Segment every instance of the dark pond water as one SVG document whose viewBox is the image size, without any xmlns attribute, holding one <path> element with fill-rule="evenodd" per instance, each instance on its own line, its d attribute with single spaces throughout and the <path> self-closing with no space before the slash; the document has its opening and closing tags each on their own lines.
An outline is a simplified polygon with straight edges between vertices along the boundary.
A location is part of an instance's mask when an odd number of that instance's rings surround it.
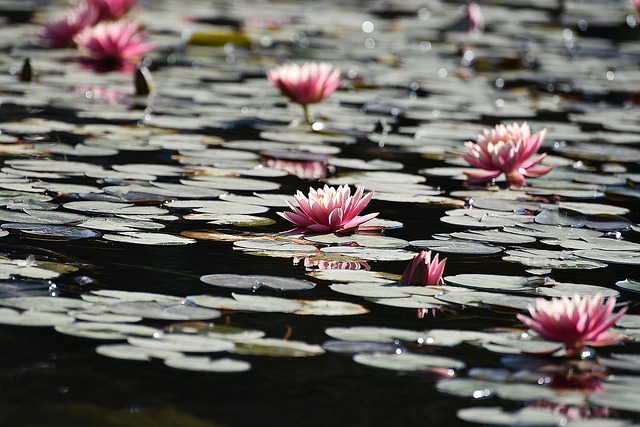
<svg viewBox="0 0 640 427">
<path fill-rule="evenodd" d="M 463 1 L 368 2 L 140 1 L 128 18 L 143 24 L 155 47 L 147 61 L 155 89 L 150 96 L 135 94 L 132 74 L 87 70 L 75 48 L 46 49 L 36 36 L 42 25 L 69 10 L 66 2 L 0 2 L 2 29 L 0 67 L 0 224 L 0 424 L 10 426 L 203 426 L 448 425 L 626 426 L 638 419 L 640 376 L 638 301 L 640 143 L 640 48 L 634 7 L 626 1 L 483 1 L 484 33 L 469 33 Z M 538 297 L 599 293 L 629 308 L 615 330 L 626 337 L 623 343 L 596 349 L 578 360 L 530 335 L 516 316 Z M 492 186 L 470 186 L 465 180 L 464 142 L 498 123 L 527 122 L 534 131 L 548 130 L 542 148 L 553 171 L 512 189 L 501 178 Z M 379 212 L 378 231 L 344 237 L 291 235 L 290 225 L 275 212 L 288 210 L 284 199 L 324 184 L 360 186 L 376 194 L 364 213 Z M 342 70 L 343 84 L 328 100 L 311 106 L 315 130 L 304 122 L 301 108 L 282 97 L 266 78 L 266 71 L 286 61 L 328 61 Z M 423 248 L 447 257 L 444 287 L 403 289 L 396 284 L 408 262 Z M 237 278 L 224 276 L 212 286 L 207 275 L 265 275 L 257 289 L 239 287 Z M 26 57 L 34 73 L 24 81 Z M 318 268 L 326 260 L 333 269 Z"/>
</svg>

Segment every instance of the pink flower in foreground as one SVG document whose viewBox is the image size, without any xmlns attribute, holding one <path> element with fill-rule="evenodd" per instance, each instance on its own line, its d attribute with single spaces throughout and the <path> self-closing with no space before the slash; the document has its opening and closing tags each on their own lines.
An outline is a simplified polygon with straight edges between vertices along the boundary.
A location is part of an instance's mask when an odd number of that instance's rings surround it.
<svg viewBox="0 0 640 427">
<path fill-rule="evenodd" d="M 506 126 L 502 124 L 496 125 L 494 129 L 485 129 L 482 134 L 478 136 L 476 142 L 469 141 L 465 143 L 467 153 L 462 157 L 473 166 L 484 170 L 465 172 L 471 182 L 480 183 L 491 181 L 502 173 L 505 174 L 508 184 L 518 186 L 525 184 L 525 177 L 538 177 L 550 171 L 553 166 L 536 166 L 546 157 L 546 153 L 536 157 L 532 158 L 537 152 L 545 138 L 546 128 L 532 135 L 528 124 L 524 123 L 520 126 L 516 123 Z"/>
<path fill-rule="evenodd" d="M 437 253 L 433 259 L 431 259 L 431 251 L 422 251 L 417 255 L 416 255 L 404 271 L 400 282 L 404 285 L 431 286 L 442 284 L 442 277 L 446 263 L 446 258 L 439 262 L 439 256 Z"/>
<path fill-rule="evenodd" d="M 545 339 L 550 341 L 563 343 L 569 355 L 578 355 L 586 345 L 597 346 L 605 346 L 622 341 L 624 337 L 612 332 L 607 332 L 623 315 L 626 311 L 626 307 L 612 317 L 616 299 L 611 297 L 606 303 L 600 293 L 593 297 L 581 297 L 576 294 L 571 298 L 566 297 L 550 300 L 538 299 L 535 306 L 529 305 L 528 309 L 531 317 L 521 314 L 517 315 L 518 319 Z"/>
<path fill-rule="evenodd" d="M 141 60 L 145 54 L 154 48 L 152 44 L 144 43 L 145 35 L 138 32 L 138 24 L 124 20 L 113 22 L 102 22 L 84 30 L 73 39 L 83 53 L 87 64 L 100 71 L 118 70 L 133 71 L 135 64 Z"/>
<path fill-rule="evenodd" d="M 138 0 L 87 0 L 87 2 L 96 8 L 99 12 L 99 21 L 110 20 L 117 20 L 125 16 L 136 4 Z"/>
<path fill-rule="evenodd" d="M 86 3 L 82 3 L 61 17 L 45 24 L 38 32 L 38 36 L 49 48 L 60 48 L 67 47 L 71 45 L 75 36 L 81 31 L 97 22 L 99 14 L 98 9 Z"/>
<path fill-rule="evenodd" d="M 318 103 L 328 98 L 341 84 L 340 71 L 336 69 L 329 63 L 324 62 L 322 63 L 308 62 L 301 66 L 293 63 L 281 65 L 275 68 L 270 70 L 267 74 L 268 79 L 279 89 L 281 93 L 302 106 L 304 109 L 307 120 L 311 121 L 307 107 L 309 104 Z"/>
<path fill-rule="evenodd" d="M 364 188 L 359 186 L 352 196 L 349 186 L 330 187 L 326 184 L 323 188 L 315 189 L 311 188 L 308 197 L 299 191 L 294 197 L 298 204 L 298 208 L 288 201 L 287 203 L 293 212 L 276 212 L 282 217 L 296 225 L 303 232 L 319 233 L 334 232 L 347 232 L 352 231 L 359 225 L 376 217 L 379 213 L 374 213 L 363 216 L 358 216 L 370 201 L 373 195 L 372 191 L 363 196 Z"/>
</svg>

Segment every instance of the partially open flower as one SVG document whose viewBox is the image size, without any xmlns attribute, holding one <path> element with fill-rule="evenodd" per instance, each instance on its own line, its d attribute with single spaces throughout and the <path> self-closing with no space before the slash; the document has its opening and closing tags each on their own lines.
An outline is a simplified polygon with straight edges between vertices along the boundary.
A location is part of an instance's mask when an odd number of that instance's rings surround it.
<svg viewBox="0 0 640 427">
<path fill-rule="evenodd" d="M 321 233 L 332 232 L 347 232 L 355 230 L 359 225 L 376 217 L 379 213 L 374 213 L 363 216 L 358 216 L 370 201 L 373 195 L 372 191 L 364 195 L 364 188 L 359 186 L 353 196 L 349 187 L 345 185 L 336 188 L 326 185 L 322 188 L 315 189 L 311 188 L 308 197 L 299 191 L 294 197 L 298 203 L 297 207 L 286 201 L 293 212 L 276 212 L 282 217 L 296 225 L 301 232 Z"/>
<path fill-rule="evenodd" d="M 329 97 L 341 84 L 340 71 L 336 69 L 329 63 L 324 62 L 322 63 L 308 62 L 301 66 L 293 63 L 285 64 L 279 66 L 269 71 L 267 74 L 268 79 L 279 89 L 281 93 L 300 105 L 304 108 L 306 118 L 309 122 L 311 119 L 309 115 L 307 106 L 314 103 L 318 103 Z"/>
<path fill-rule="evenodd" d="M 572 298 L 564 297 L 552 300 L 538 299 L 535 306 L 529 305 L 528 309 L 530 317 L 523 314 L 517 315 L 518 319 L 546 340 L 563 343 L 569 355 L 579 355 L 584 349 L 586 345 L 597 346 L 604 346 L 620 342 L 625 338 L 608 330 L 626 313 L 626 307 L 612 317 L 616 299 L 611 297 L 606 303 L 601 294 L 591 297 L 581 297 L 576 293 Z"/>
<path fill-rule="evenodd" d="M 545 138 L 546 128 L 532 135 L 527 122 L 520 125 L 514 123 L 506 126 L 502 124 L 496 125 L 494 129 L 485 129 L 482 135 L 478 135 L 476 142 L 468 141 L 465 144 L 467 152 L 463 157 L 471 165 L 484 170 L 465 172 L 471 182 L 478 183 L 489 182 L 504 173 L 509 185 L 520 186 L 525 183 L 525 177 L 537 177 L 545 174 L 551 170 L 553 166 L 536 166 L 546 157 L 546 153 L 532 158 L 537 152 Z"/>
<path fill-rule="evenodd" d="M 416 255 L 404 271 L 400 282 L 404 285 L 431 286 L 442 284 L 442 277 L 446 263 L 446 258 L 439 262 L 439 256 L 437 253 L 433 259 L 431 257 L 431 251 L 422 251 L 417 255 Z"/>
<path fill-rule="evenodd" d="M 93 68 L 99 71 L 109 71 L 113 70 L 134 71 L 136 63 L 142 60 L 145 54 L 154 48 L 154 44 L 144 43 L 145 35 L 139 32 L 138 24 L 124 20 L 113 22 L 102 22 L 84 30 L 73 39 L 83 53 L 85 62 Z"/>
<path fill-rule="evenodd" d="M 71 46 L 74 38 L 81 31 L 97 22 L 99 15 L 99 10 L 93 6 L 87 3 L 81 3 L 69 11 L 63 16 L 47 23 L 39 30 L 38 36 L 47 47 L 52 48 L 62 48 Z"/>
</svg>

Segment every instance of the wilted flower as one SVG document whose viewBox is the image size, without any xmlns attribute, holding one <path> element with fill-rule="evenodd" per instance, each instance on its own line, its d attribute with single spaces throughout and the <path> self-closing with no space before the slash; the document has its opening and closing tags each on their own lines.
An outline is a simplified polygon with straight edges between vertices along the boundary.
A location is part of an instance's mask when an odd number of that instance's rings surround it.
<svg viewBox="0 0 640 427">
<path fill-rule="evenodd" d="M 303 107 L 307 121 L 311 122 L 311 118 L 308 111 L 308 105 L 321 102 L 330 96 L 341 85 L 340 71 L 332 66 L 332 64 L 324 62 L 322 63 L 308 62 L 301 66 L 293 63 L 284 64 L 270 70 L 267 74 L 268 79 L 286 96 Z"/>
<path fill-rule="evenodd" d="M 346 232 L 354 230 L 359 225 L 376 217 L 379 213 L 374 213 L 363 216 L 358 216 L 370 201 L 373 195 L 372 191 L 363 196 L 364 188 L 359 186 L 353 196 L 349 187 L 345 185 L 336 188 L 326 185 L 322 188 L 315 189 L 311 188 L 308 197 L 300 191 L 294 196 L 298 204 L 298 208 L 288 201 L 287 203 L 293 212 L 277 212 L 280 216 L 295 224 L 303 232 L 319 233 L 334 232 Z"/>
<path fill-rule="evenodd" d="M 431 259 L 431 251 L 422 251 L 417 255 L 416 255 L 404 271 L 400 282 L 404 285 L 431 286 L 442 284 L 442 277 L 446 263 L 446 258 L 439 262 L 439 256 L 437 253 L 433 259 Z"/>
<path fill-rule="evenodd" d="M 118 20 L 127 14 L 136 4 L 138 0 L 87 0 L 87 2 L 95 7 L 99 12 L 99 21 L 110 20 Z"/>
<path fill-rule="evenodd" d="M 61 17 L 45 24 L 38 32 L 38 36 L 48 48 L 60 48 L 67 47 L 71 45 L 75 36 L 81 31 L 97 22 L 99 15 L 99 10 L 90 4 L 85 3 L 81 3 Z"/>
<path fill-rule="evenodd" d="M 100 71 L 118 70 L 133 71 L 136 63 L 142 59 L 145 54 L 154 48 L 152 44 L 144 43 L 145 35 L 138 32 L 138 25 L 125 20 L 112 22 L 102 22 L 84 30 L 73 39 L 84 54 L 86 63 Z"/>
<path fill-rule="evenodd" d="M 546 128 L 532 135 L 528 124 L 524 123 L 520 126 L 515 122 L 511 125 L 497 124 L 493 130 L 485 129 L 482 134 L 478 136 L 476 142 L 468 141 L 465 144 L 467 152 L 463 157 L 471 165 L 484 170 L 465 172 L 470 180 L 477 183 L 488 182 L 504 173 L 509 185 L 522 186 L 525 182 L 525 177 L 536 177 L 545 174 L 551 170 L 553 166 L 536 166 L 546 157 L 546 153 L 536 157 L 532 158 L 537 152 L 545 138 Z"/>
<path fill-rule="evenodd" d="M 552 300 L 538 299 L 535 306 L 529 305 L 528 310 L 531 317 L 521 314 L 517 315 L 518 319 L 545 339 L 550 341 L 563 343 L 569 355 L 578 355 L 586 345 L 597 346 L 605 346 L 622 341 L 624 337 L 612 332 L 607 332 L 623 315 L 626 311 L 626 307 L 612 317 L 616 299 L 611 297 L 606 303 L 601 294 L 591 297 L 581 297 L 576 293 L 572 298 L 564 297 Z"/>
</svg>

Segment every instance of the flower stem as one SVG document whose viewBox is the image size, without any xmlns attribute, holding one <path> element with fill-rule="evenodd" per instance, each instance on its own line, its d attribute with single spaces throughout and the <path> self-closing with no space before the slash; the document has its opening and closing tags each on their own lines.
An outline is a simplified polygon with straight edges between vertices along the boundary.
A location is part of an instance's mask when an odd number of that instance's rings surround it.
<svg viewBox="0 0 640 427">
<path fill-rule="evenodd" d="M 304 113 L 305 118 L 306 120 L 309 124 L 313 124 L 313 119 L 309 111 L 308 106 L 309 105 L 302 105 Z"/>
</svg>

